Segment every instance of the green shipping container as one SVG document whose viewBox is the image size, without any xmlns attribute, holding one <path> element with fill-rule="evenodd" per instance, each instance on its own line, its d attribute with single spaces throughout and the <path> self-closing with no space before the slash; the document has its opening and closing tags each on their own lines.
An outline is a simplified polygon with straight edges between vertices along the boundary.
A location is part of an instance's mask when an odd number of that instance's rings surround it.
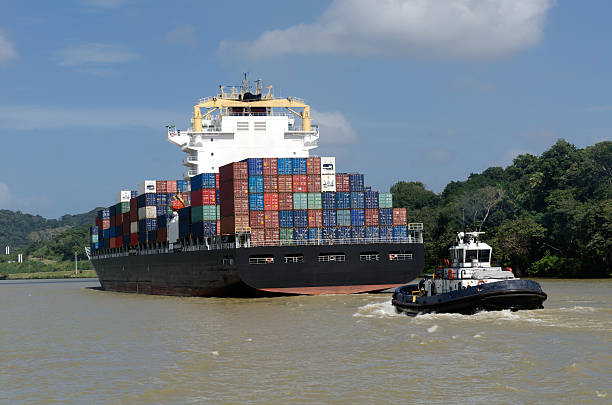
<svg viewBox="0 0 612 405">
<path fill-rule="evenodd" d="M 131 211 L 130 210 L 130 206 L 129 202 L 121 202 L 116 204 L 115 203 L 114 209 L 115 215 L 117 215 Z"/>
<path fill-rule="evenodd" d="M 308 209 L 322 209 L 322 202 L 321 193 L 317 192 L 313 192 L 311 193 L 307 193 L 307 201 Z"/>
<path fill-rule="evenodd" d="M 217 209 L 215 205 L 205 205 L 203 206 L 195 206 L 191 207 L 191 222 L 194 223 L 204 221 L 217 221 Z"/>
<path fill-rule="evenodd" d="M 294 210 L 304 210 L 308 209 L 308 193 L 293 193 L 293 198 Z"/>
<path fill-rule="evenodd" d="M 219 221 L 220 219 L 220 205 L 216 205 L 216 220 Z"/>
<path fill-rule="evenodd" d="M 341 226 L 343 227 L 347 226 L 351 226 L 351 219 L 350 210 L 346 209 L 347 210 L 337 210 L 337 226 Z"/>
<path fill-rule="evenodd" d="M 280 244 L 283 245 L 283 244 L 287 245 L 292 243 L 293 239 L 293 235 L 294 233 L 293 228 L 280 228 L 279 237 L 280 235 Z"/>
<path fill-rule="evenodd" d="M 391 208 L 393 207 L 392 194 L 390 193 L 379 193 L 379 208 Z"/>
</svg>

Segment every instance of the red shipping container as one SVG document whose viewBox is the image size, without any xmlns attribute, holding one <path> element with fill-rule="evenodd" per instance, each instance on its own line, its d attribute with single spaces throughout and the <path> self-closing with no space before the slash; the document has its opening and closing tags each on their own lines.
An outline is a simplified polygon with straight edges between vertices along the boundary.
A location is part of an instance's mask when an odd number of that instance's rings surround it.
<svg viewBox="0 0 612 405">
<path fill-rule="evenodd" d="M 221 234 L 233 234 L 236 232 L 244 232 L 250 228 L 249 223 L 249 215 L 240 215 L 234 216 L 222 217 L 220 221 Z"/>
<path fill-rule="evenodd" d="M 293 176 L 291 175 L 279 175 L 278 178 L 278 192 L 287 193 L 292 193 L 293 191 Z"/>
<path fill-rule="evenodd" d="M 253 228 L 263 228 L 264 226 L 264 220 L 265 216 L 263 211 L 250 211 L 250 227 Z"/>
<path fill-rule="evenodd" d="M 377 209 L 365 209 L 365 226 L 378 226 L 379 224 L 379 210 Z"/>
<path fill-rule="evenodd" d="M 133 211 L 137 211 L 138 209 L 138 198 L 136 197 L 130 199 L 130 210 Z"/>
<path fill-rule="evenodd" d="M 279 208 L 278 193 L 264 193 L 264 210 L 268 211 L 269 210 L 274 210 L 278 211 Z"/>
<path fill-rule="evenodd" d="M 216 235 L 217 233 L 217 236 L 221 235 L 221 226 L 220 221 L 217 221 L 217 227 L 216 225 L 217 230 Z"/>
<path fill-rule="evenodd" d="M 244 162 L 235 162 L 219 167 L 219 174 L 220 184 L 227 181 L 230 181 L 234 179 L 248 180 L 248 164 L 245 160 Z"/>
<path fill-rule="evenodd" d="M 124 222 L 123 221 L 122 228 L 122 232 L 125 236 L 126 235 L 130 234 L 130 229 L 131 225 L 129 220 Z"/>
<path fill-rule="evenodd" d="M 126 223 L 127 221 L 128 225 L 130 221 L 131 222 L 130 212 L 129 211 L 122 214 L 122 223 Z M 128 231 L 127 233 L 129 233 Z"/>
<path fill-rule="evenodd" d="M 220 211 L 221 217 L 226 217 L 236 215 L 249 215 L 249 199 L 247 198 L 225 199 L 221 197 Z"/>
<path fill-rule="evenodd" d="M 266 176 L 277 176 L 278 172 L 277 167 L 277 159 L 275 158 L 263 158 L 263 175 Z"/>
<path fill-rule="evenodd" d="M 156 193 L 166 193 L 167 191 L 167 182 L 162 180 L 158 180 L 157 182 L 156 180 Z"/>
<path fill-rule="evenodd" d="M 251 242 L 257 245 L 257 244 L 261 245 L 264 243 L 265 239 L 265 232 L 264 228 L 256 228 L 251 230 Z"/>
<path fill-rule="evenodd" d="M 307 192 L 307 175 L 293 175 L 293 192 L 297 193 L 298 192 Z"/>
<path fill-rule="evenodd" d="M 110 227 L 115 227 L 116 225 L 116 217 L 114 216 L 110 216 Z"/>
<path fill-rule="evenodd" d="M 95 224 L 99 229 L 101 226 L 101 222 L 99 218 L 97 216 L 95 219 Z"/>
<path fill-rule="evenodd" d="M 407 225 L 407 215 L 406 208 L 393 208 L 393 224 L 396 225 Z"/>
<path fill-rule="evenodd" d="M 263 189 L 264 193 L 277 193 L 278 191 L 278 177 L 276 176 L 264 176 L 263 179 Z"/>
<path fill-rule="evenodd" d="M 161 229 L 157 229 L 157 235 L 156 240 L 159 244 L 160 243 L 166 242 L 167 238 L 167 228 L 159 228 Z"/>
<path fill-rule="evenodd" d="M 116 248 L 120 248 L 123 247 L 123 237 L 121 236 L 119 236 L 114 239 L 116 239 L 115 246 Z"/>
<path fill-rule="evenodd" d="M 101 222 L 102 227 L 103 231 L 105 229 L 109 229 L 111 227 L 110 223 L 110 219 L 103 219 Z"/>
<path fill-rule="evenodd" d="M 322 187 L 321 186 L 321 175 L 308 175 L 307 178 L 307 191 L 310 192 L 321 192 Z"/>
<path fill-rule="evenodd" d="M 218 189 L 219 189 L 220 183 L 220 178 L 219 173 L 215 173 L 215 188 Z"/>
<path fill-rule="evenodd" d="M 323 226 L 322 223 L 322 210 L 316 209 L 310 209 L 312 210 L 308 210 L 308 225 L 311 229 L 312 228 L 318 227 L 319 228 Z"/>
<path fill-rule="evenodd" d="M 110 248 L 113 249 L 117 247 L 116 244 L 116 242 L 117 238 L 115 237 L 111 237 L 110 240 Z"/>
<path fill-rule="evenodd" d="M 350 192 L 350 179 L 349 174 L 336 174 L 336 191 L 339 192 Z"/>
<path fill-rule="evenodd" d="M 175 180 L 171 180 L 166 182 L 167 189 L 167 193 L 176 193 L 178 192 L 177 185 L 177 181 Z"/>
<path fill-rule="evenodd" d="M 280 237 L 279 234 L 280 233 L 278 228 L 268 228 L 270 229 L 265 229 L 265 234 L 264 238 L 267 245 L 278 245 Z"/>
<path fill-rule="evenodd" d="M 273 210 L 275 211 L 264 211 L 264 227 L 267 228 L 279 228 L 279 214 L 277 210 Z"/>
<path fill-rule="evenodd" d="M 191 191 L 191 206 L 214 205 L 216 204 L 216 190 L 212 189 L 202 189 L 200 190 Z"/>
<path fill-rule="evenodd" d="M 137 222 L 138 220 L 138 209 L 132 210 L 131 208 L 130 213 L 130 222 Z"/>
<path fill-rule="evenodd" d="M 278 193 L 278 209 L 281 210 L 293 210 L 293 193 Z"/>
<path fill-rule="evenodd" d="M 321 161 L 320 157 L 311 157 L 307 158 L 307 174 L 310 175 L 320 175 L 321 173 Z"/>
</svg>

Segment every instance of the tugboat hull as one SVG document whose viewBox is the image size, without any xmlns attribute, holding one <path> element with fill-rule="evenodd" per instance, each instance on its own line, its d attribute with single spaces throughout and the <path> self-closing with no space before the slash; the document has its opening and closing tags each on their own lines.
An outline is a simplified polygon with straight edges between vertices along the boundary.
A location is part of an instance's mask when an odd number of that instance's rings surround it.
<svg viewBox="0 0 612 405">
<path fill-rule="evenodd" d="M 481 311 L 495 311 L 508 309 L 513 311 L 537 309 L 543 308 L 543 302 L 547 299 L 547 295 L 542 291 L 540 286 L 536 281 L 515 279 L 495 282 L 430 296 L 420 296 L 412 295 L 412 291 L 416 286 L 405 286 L 397 289 L 393 296 L 392 303 L 398 312 L 402 312 L 412 315 L 428 313 L 449 313 L 472 314 Z"/>
</svg>

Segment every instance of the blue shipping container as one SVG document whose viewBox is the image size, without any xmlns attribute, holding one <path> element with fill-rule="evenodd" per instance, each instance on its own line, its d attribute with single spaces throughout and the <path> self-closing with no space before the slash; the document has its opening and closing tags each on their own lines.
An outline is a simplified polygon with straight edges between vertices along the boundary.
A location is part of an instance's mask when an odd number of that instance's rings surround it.
<svg viewBox="0 0 612 405">
<path fill-rule="evenodd" d="M 293 173 L 294 175 L 307 174 L 307 159 L 305 158 L 293 158 L 293 163 L 292 167 Z"/>
<path fill-rule="evenodd" d="M 157 206 L 156 209 L 156 216 L 166 215 L 168 210 L 167 206 Z"/>
<path fill-rule="evenodd" d="M 129 246 L 130 242 L 130 236 L 128 233 L 127 235 L 123 235 L 123 246 L 125 247 Z"/>
<path fill-rule="evenodd" d="M 336 201 L 337 209 L 350 209 L 351 207 L 351 196 L 350 192 L 337 192 L 336 195 Z"/>
<path fill-rule="evenodd" d="M 246 161 L 248 166 L 248 172 L 249 176 L 262 176 L 263 174 L 263 159 L 261 158 L 249 158 L 242 161 Z"/>
<path fill-rule="evenodd" d="M 109 228 L 109 234 L 110 238 L 116 237 L 117 236 L 116 231 L 116 227 L 113 227 Z"/>
<path fill-rule="evenodd" d="M 263 176 L 259 176 L 251 175 L 253 176 L 249 176 L 249 193 L 263 193 Z"/>
<path fill-rule="evenodd" d="M 215 173 L 202 173 L 197 175 L 190 178 L 190 184 L 193 191 L 204 189 L 212 189 L 216 188 L 216 182 Z M 179 185 L 177 180 L 177 191 L 182 192 L 178 189 Z"/>
<path fill-rule="evenodd" d="M 337 224 L 337 220 L 336 211 L 334 210 L 323 210 L 322 213 L 322 223 L 323 227 L 335 227 Z"/>
<path fill-rule="evenodd" d="M 190 182 L 186 180 L 177 180 L 177 192 L 182 193 L 190 191 L 188 186 Z"/>
<path fill-rule="evenodd" d="M 365 192 L 365 208 L 368 209 L 375 209 L 379 208 L 379 193 L 375 191 L 369 191 Z"/>
<path fill-rule="evenodd" d="M 322 209 L 326 209 L 331 210 L 336 209 L 336 192 L 323 192 L 322 195 Z"/>
<path fill-rule="evenodd" d="M 325 227 L 323 228 L 322 229 L 322 239 L 327 241 L 332 240 L 334 239 L 335 235 L 335 228 L 333 227 Z"/>
<path fill-rule="evenodd" d="M 105 240 L 110 239 L 111 235 L 110 237 L 110 228 L 108 229 L 104 229 L 103 232 L 103 239 Z"/>
<path fill-rule="evenodd" d="M 249 194 L 249 209 L 252 211 L 263 211 L 264 209 L 264 197 L 262 193 L 259 193 L 255 194 Z"/>
<path fill-rule="evenodd" d="M 362 174 L 350 174 L 349 176 L 349 180 L 350 190 L 353 191 L 363 192 L 364 190 L 364 175 Z"/>
<path fill-rule="evenodd" d="M 383 208 L 379 209 L 379 225 L 383 226 L 389 226 L 393 225 L 393 212 L 391 208 Z"/>
<path fill-rule="evenodd" d="M 101 220 L 106 219 L 110 219 L 110 209 L 106 208 L 99 211 L 98 212 L 98 218 Z"/>
<path fill-rule="evenodd" d="M 189 222 L 190 222 L 191 214 L 191 207 L 186 207 L 178 210 L 179 220 L 179 222 L 184 222 L 182 221 Z"/>
<path fill-rule="evenodd" d="M 293 211 L 283 210 L 279 212 L 279 226 L 283 228 L 292 228 L 293 226 Z"/>
<path fill-rule="evenodd" d="M 138 197 L 138 208 L 144 207 L 147 206 L 154 206 L 156 205 L 157 197 L 156 193 L 146 193 L 139 196 Z"/>
<path fill-rule="evenodd" d="M 182 238 L 190 238 L 191 228 L 191 223 L 190 221 L 186 222 L 183 222 L 179 221 L 179 237 Z"/>
<path fill-rule="evenodd" d="M 308 227 L 308 214 L 307 210 L 295 210 L 293 211 L 294 215 L 294 227 L 299 228 L 303 227 L 304 228 Z"/>
<path fill-rule="evenodd" d="M 354 209 L 364 209 L 365 207 L 365 193 L 361 192 L 352 192 L 350 193 L 351 197 L 351 208 Z"/>
<path fill-rule="evenodd" d="M 294 228 L 294 241 L 304 241 L 308 240 L 308 234 L 309 236 L 308 228 L 303 227 L 301 228 Z"/>
<path fill-rule="evenodd" d="M 365 228 L 365 237 L 369 239 L 378 239 L 380 234 L 379 231 L 379 227 L 377 226 L 368 226 L 366 227 Z"/>
<path fill-rule="evenodd" d="M 216 236 L 217 232 L 216 226 L 217 226 L 216 221 L 203 221 L 197 222 L 192 224 L 192 228 L 191 233 L 194 238 Z"/>
<path fill-rule="evenodd" d="M 308 239 L 311 240 L 321 240 L 322 238 L 322 232 L 321 228 L 309 228 L 308 233 Z"/>
<path fill-rule="evenodd" d="M 103 244 L 104 244 L 104 248 L 106 249 L 110 249 L 110 239 L 104 239 Z"/>
<path fill-rule="evenodd" d="M 403 239 L 407 238 L 407 226 L 405 225 L 395 225 L 397 226 L 393 226 L 393 237 L 395 238 L 399 238 Z"/>
<path fill-rule="evenodd" d="M 168 205 L 168 194 L 166 193 L 157 193 L 156 196 L 156 204 L 154 205 L 160 206 L 164 206 Z"/>
<path fill-rule="evenodd" d="M 389 240 L 393 238 L 393 226 L 381 226 L 379 227 L 380 235 L 380 239 L 387 240 Z"/>
<path fill-rule="evenodd" d="M 167 227 L 167 215 L 158 215 L 157 220 L 157 227 L 158 229 L 162 229 Z"/>
<path fill-rule="evenodd" d="M 335 239 L 336 239 L 340 241 L 347 241 L 351 239 L 351 228 L 349 227 L 337 227 L 336 230 L 335 235 Z"/>
<path fill-rule="evenodd" d="M 91 235 L 98 234 L 98 226 L 94 226 L 90 227 L 90 233 Z"/>
<path fill-rule="evenodd" d="M 289 175 L 293 174 L 292 165 L 292 158 L 278 158 L 277 161 L 277 170 L 279 175 Z"/>
<path fill-rule="evenodd" d="M 337 210 L 337 226 L 350 226 L 351 224 L 351 215 L 350 210 L 346 209 L 347 210 Z"/>
<path fill-rule="evenodd" d="M 351 212 L 351 225 L 355 227 L 355 226 L 360 227 L 365 226 L 365 211 L 361 209 L 359 210 L 353 209 L 349 212 Z"/>
<path fill-rule="evenodd" d="M 143 233 L 141 232 L 156 230 L 157 228 L 157 220 L 153 218 L 148 218 L 150 219 L 143 219 L 138 221 L 138 225 L 139 233 Z"/>
<path fill-rule="evenodd" d="M 352 227 L 351 230 L 351 239 L 364 239 L 366 236 L 365 227 L 360 226 L 358 227 Z"/>
<path fill-rule="evenodd" d="M 139 232 L 139 243 L 142 245 L 150 244 L 155 243 L 157 237 L 157 233 L 156 229 L 151 231 Z"/>
</svg>

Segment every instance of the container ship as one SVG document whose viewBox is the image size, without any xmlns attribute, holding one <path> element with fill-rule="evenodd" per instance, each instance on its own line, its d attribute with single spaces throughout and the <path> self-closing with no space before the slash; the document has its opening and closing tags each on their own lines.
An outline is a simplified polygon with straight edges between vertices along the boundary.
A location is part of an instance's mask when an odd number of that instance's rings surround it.
<svg viewBox="0 0 612 405">
<path fill-rule="evenodd" d="M 195 105 L 189 130 L 177 130 L 175 126 L 167 126 L 167 139 L 186 153 L 184 178 L 177 180 L 146 180 L 139 184 L 136 191 L 124 190 L 118 192 L 116 204 L 98 212 L 95 225 L 91 227 L 91 244 L 87 251 L 103 289 L 111 291 L 184 296 L 243 296 L 305 294 L 310 295 L 373 292 L 400 286 L 420 275 L 424 268 L 423 228 L 421 223 L 409 223 L 405 208 L 393 208 L 392 194 L 373 190 L 364 184 L 364 174 L 337 172 L 335 157 L 310 157 L 310 151 L 318 146 L 319 128 L 311 122 L 310 106 L 298 98 L 278 98 L 273 95 L 271 85 L 263 95 L 261 81 L 252 87 L 245 76 L 242 85 L 226 89 L 222 85 L 217 96 L 202 99 Z"/>
</svg>

